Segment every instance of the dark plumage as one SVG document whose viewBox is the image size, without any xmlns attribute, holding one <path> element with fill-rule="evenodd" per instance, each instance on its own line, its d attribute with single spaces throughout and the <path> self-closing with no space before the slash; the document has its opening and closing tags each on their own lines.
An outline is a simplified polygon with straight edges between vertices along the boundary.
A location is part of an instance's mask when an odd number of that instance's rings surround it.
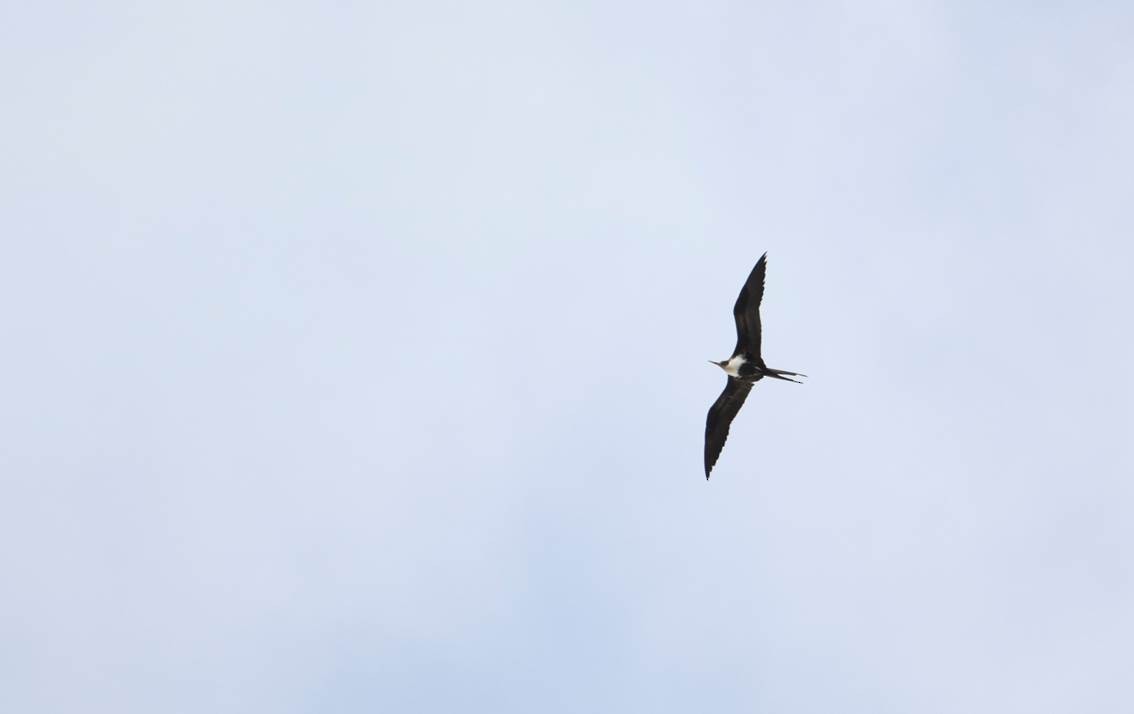
<svg viewBox="0 0 1134 714">
<path fill-rule="evenodd" d="M 709 410 L 706 423 L 704 461 L 706 480 L 717 460 L 727 439 L 731 423 L 744 403 L 754 383 L 767 376 L 777 379 L 799 383 L 790 377 L 806 376 L 801 374 L 767 367 L 761 356 L 761 322 L 759 310 L 763 295 L 766 270 L 766 252 L 757 262 L 740 292 L 733 309 L 737 333 L 736 345 L 731 359 L 713 363 L 721 367 L 728 375 L 724 390 Z"/>
</svg>

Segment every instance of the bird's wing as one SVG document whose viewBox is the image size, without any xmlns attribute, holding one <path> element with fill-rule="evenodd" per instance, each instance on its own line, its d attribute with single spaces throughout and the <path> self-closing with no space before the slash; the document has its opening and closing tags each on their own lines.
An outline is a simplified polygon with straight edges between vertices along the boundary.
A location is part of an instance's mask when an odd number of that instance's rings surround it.
<svg viewBox="0 0 1134 714">
<path fill-rule="evenodd" d="M 730 377 L 723 391 L 708 412 L 706 424 L 704 456 L 706 479 L 717 460 L 727 439 L 731 423 L 743 404 L 752 387 L 751 383 L 735 379 Z"/>
<path fill-rule="evenodd" d="M 757 262 L 741 290 L 734 306 L 734 315 L 737 332 L 737 342 L 733 356 L 743 353 L 752 357 L 762 365 L 761 353 L 761 324 L 759 310 L 763 294 L 766 269 L 766 252 Z"/>
</svg>

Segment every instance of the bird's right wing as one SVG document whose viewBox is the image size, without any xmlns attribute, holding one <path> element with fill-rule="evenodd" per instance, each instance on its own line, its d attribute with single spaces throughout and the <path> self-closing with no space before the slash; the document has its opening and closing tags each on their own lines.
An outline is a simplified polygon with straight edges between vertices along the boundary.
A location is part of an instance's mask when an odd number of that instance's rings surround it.
<svg viewBox="0 0 1134 714">
<path fill-rule="evenodd" d="M 737 342 L 733 357 L 737 354 L 747 354 L 761 362 L 761 323 L 759 310 L 763 295 L 766 270 L 766 252 L 757 262 L 742 288 L 734 305 L 734 319 L 736 324 Z"/>
<path fill-rule="evenodd" d="M 731 422 L 739 411 L 752 388 L 752 384 L 729 377 L 725 388 L 708 412 L 706 425 L 704 455 L 706 480 L 719 456 L 727 439 Z"/>
</svg>

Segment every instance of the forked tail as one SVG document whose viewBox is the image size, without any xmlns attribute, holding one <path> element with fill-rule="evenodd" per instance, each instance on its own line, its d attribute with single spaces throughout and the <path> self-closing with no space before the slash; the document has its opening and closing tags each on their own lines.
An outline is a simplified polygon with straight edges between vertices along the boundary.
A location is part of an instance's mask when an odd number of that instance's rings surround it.
<svg viewBox="0 0 1134 714">
<path fill-rule="evenodd" d="M 788 371 L 771 368 L 764 368 L 763 373 L 766 376 L 786 381 L 802 384 L 802 382 L 789 377 L 806 377 L 807 375 Z"/>
</svg>

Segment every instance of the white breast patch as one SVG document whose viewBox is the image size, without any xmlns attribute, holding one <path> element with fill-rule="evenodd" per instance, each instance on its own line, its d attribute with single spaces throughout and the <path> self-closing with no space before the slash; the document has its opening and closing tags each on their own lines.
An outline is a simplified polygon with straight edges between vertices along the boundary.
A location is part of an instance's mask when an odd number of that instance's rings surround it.
<svg viewBox="0 0 1134 714">
<path fill-rule="evenodd" d="M 739 377 L 739 369 L 742 364 L 746 363 L 746 361 L 742 355 L 736 355 L 730 359 L 724 367 L 724 371 L 729 375 L 733 377 Z"/>
</svg>

